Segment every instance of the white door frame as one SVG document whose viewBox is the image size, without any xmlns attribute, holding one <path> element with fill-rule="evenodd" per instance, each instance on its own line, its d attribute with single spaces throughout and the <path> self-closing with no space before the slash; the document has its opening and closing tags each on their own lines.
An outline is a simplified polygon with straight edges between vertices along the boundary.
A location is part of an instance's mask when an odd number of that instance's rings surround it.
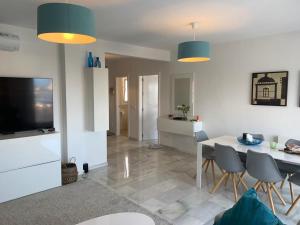
<svg viewBox="0 0 300 225">
<path fill-rule="evenodd" d="M 143 93 L 142 86 L 142 81 L 143 77 L 154 75 L 157 75 L 158 77 L 158 118 L 160 115 L 160 108 L 161 90 L 160 92 L 161 87 L 161 83 L 160 78 L 161 80 L 161 74 L 160 72 L 157 74 L 139 75 L 138 78 L 138 116 L 139 128 L 138 135 L 139 141 L 142 141 L 143 139 L 143 111 L 142 113 L 143 106 L 142 97 Z M 159 139 L 159 131 L 158 133 L 158 141 Z"/>
<path fill-rule="evenodd" d="M 115 118 L 116 136 L 120 136 L 120 118 L 119 101 L 120 103 L 119 94 L 119 90 L 120 92 L 118 85 L 118 79 L 126 77 L 127 79 L 127 85 L 128 99 L 127 103 L 128 113 L 127 121 L 128 129 L 127 135 L 129 138 L 130 134 L 130 122 L 129 124 L 130 118 L 130 112 L 129 108 L 130 104 L 129 85 L 129 76 L 118 76 L 116 77 L 115 78 L 115 84 L 116 88 L 115 101 Z"/>
</svg>

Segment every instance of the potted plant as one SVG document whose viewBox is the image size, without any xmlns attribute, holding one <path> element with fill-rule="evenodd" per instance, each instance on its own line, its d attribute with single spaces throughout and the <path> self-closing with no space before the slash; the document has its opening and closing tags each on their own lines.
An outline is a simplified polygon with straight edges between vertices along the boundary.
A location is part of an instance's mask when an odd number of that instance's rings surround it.
<svg viewBox="0 0 300 225">
<path fill-rule="evenodd" d="M 184 120 L 187 120 L 187 113 L 189 112 L 190 108 L 190 106 L 187 106 L 183 104 L 182 105 L 178 105 L 176 108 L 177 110 L 182 112 L 182 116 Z"/>
</svg>

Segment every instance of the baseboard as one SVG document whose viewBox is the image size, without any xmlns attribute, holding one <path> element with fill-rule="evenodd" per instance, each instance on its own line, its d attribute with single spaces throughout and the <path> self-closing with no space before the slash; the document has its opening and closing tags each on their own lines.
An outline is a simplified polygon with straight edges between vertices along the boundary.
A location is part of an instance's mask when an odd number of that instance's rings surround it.
<svg viewBox="0 0 300 225">
<path fill-rule="evenodd" d="M 138 138 L 133 137 L 129 136 L 128 139 L 132 140 L 139 141 Z"/>
<path fill-rule="evenodd" d="M 107 131 L 107 136 L 116 136 L 116 133 L 111 131 Z"/>
<path fill-rule="evenodd" d="M 107 166 L 109 164 L 106 162 L 103 163 L 94 165 L 90 166 L 89 165 L 89 170 L 93 170 L 103 167 Z M 81 175 L 85 172 L 81 169 L 79 170 L 78 171 L 78 175 Z"/>
<path fill-rule="evenodd" d="M 103 167 L 107 166 L 108 164 L 106 161 L 105 163 L 97 164 L 90 167 L 90 170 L 92 170 Z"/>
</svg>

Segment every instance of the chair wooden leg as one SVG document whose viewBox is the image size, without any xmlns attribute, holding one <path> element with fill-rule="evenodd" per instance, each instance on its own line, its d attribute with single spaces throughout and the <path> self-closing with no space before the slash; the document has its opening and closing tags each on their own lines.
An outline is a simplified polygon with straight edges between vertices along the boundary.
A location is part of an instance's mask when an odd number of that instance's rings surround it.
<svg viewBox="0 0 300 225">
<path fill-rule="evenodd" d="M 280 189 L 282 189 L 285 183 L 285 181 L 286 177 L 284 180 L 282 180 L 280 187 Z"/>
<path fill-rule="evenodd" d="M 286 213 L 286 216 L 288 216 L 288 215 L 291 211 L 297 204 L 300 199 L 300 194 L 293 203 Z"/>
<path fill-rule="evenodd" d="M 257 181 L 254 185 L 253 188 L 257 191 L 261 183 L 261 181 Z"/>
<path fill-rule="evenodd" d="M 263 183 L 261 183 L 261 186 L 259 187 L 261 187 L 263 192 L 267 193 L 267 189 L 265 187 Z"/>
<path fill-rule="evenodd" d="M 244 176 L 246 172 L 246 170 L 243 172 L 242 173 L 239 177 L 239 174 L 238 177 L 243 179 Z M 238 187 L 241 181 L 241 179 L 239 179 L 237 184 L 237 188 Z"/>
<path fill-rule="evenodd" d="M 267 189 L 264 187 L 264 183 L 262 182 L 258 182 L 260 183 L 256 183 L 254 186 L 254 188 L 257 192 L 259 189 L 260 187 L 262 191 L 266 193 L 267 193 Z"/>
<path fill-rule="evenodd" d="M 279 192 L 276 187 L 273 183 L 269 184 L 271 185 L 271 189 L 274 190 L 274 191 L 284 206 L 286 205 L 286 203 L 282 196 Z"/>
<path fill-rule="evenodd" d="M 241 178 L 244 178 L 245 174 L 246 174 L 246 170 L 241 174 Z"/>
<path fill-rule="evenodd" d="M 229 176 L 229 174 L 228 173 L 224 173 L 218 182 L 213 188 L 210 192 L 211 193 L 215 193 L 219 188 L 222 183 L 227 176 Z"/>
<path fill-rule="evenodd" d="M 230 177 L 231 176 L 227 176 L 225 180 L 224 185 L 226 187 L 229 179 Z"/>
<path fill-rule="evenodd" d="M 216 181 L 215 177 L 215 173 L 214 162 L 212 159 L 211 164 L 212 169 L 213 183 L 215 184 Z"/>
<path fill-rule="evenodd" d="M 217 165 L 218 168 L 221 172 L 222 173 L 226 172 L 224 171 L 216 164 L 214 165 Z"/>
<path fill-rule="evenodd" d="M 269 183 L 266 183 L 268 196 L 269 202 L 271 208 L 273 213 L 275 214 L 276 212 L 275 211 L 274 202 L 273 201 L 271 189 Z"/>
<path fill-rule="evenodd" d="M 207 173 L 209 166 L 211 162 L 211 160 L 208 160 L 208 162 L 206 166 L 205 173 Z"/>
<path fill-rule="evenodd" d="M 233 185 L 234 195 L 234 199 L 236 203 L 238 198 L 237 189 L 235 176 L 235 173 L 232 173 L 231 176 Z"/>
<path fill-rule="evenodd" d="M 291 182 L 289 182 L 290 193 L 291 197 L 291 201 L 293 204 L 294 200 L 294 196 L 293 187 Z"/>
<path fill-rule="evenodd" d="M 208 160 L 206 158 L 202 165 L 202 167 L 203 169 L 208 162 Z"/>
<path fill-rule="evenodd" d="M 242 184 L 246 191 L 248 190 L 248 187 L 246 183 L 242 177 L 242 176 L 237 175 L 240 183 L 242 183 Z M 238 187 L 238 184 L 237 185 Z"/>
</svg>

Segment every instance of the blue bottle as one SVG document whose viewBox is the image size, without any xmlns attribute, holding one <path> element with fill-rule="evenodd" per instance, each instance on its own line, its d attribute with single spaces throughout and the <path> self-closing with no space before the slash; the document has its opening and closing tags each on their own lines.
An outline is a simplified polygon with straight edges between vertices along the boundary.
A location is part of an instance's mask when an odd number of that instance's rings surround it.
<svg viewBox="0 0 300 225">
<path fill-rule="evenodd" d="M 93 63 L 93 59 L 92 52 L 89 52 L 87 62 L 88 60 L 88 66 L 89 68 L 93 67 L 94 61 Z"/>
<path fill-rule="evenodd" d="M 94 65 L 94 67 L 101 68 L 101 63 L 99 57 L 96 57 Z"/>
</svg>

